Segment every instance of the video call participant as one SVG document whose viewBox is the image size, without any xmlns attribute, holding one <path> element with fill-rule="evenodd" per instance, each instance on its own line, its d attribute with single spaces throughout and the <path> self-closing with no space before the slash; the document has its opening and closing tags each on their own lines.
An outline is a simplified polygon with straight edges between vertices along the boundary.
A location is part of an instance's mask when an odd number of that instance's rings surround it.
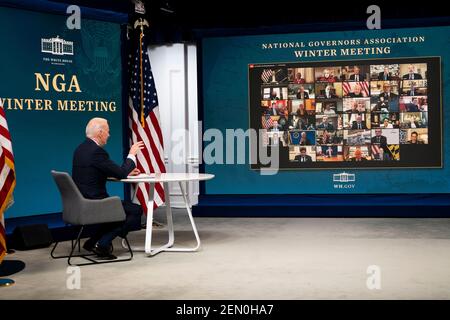
<svg viewBox="0 0 450 320">
<path fill-rule="evenodd" d="M 353 121 L 352 126 L 352 130 L 363 129 L 367 129 L 365 122 L 362 121 L 362 117 L 361 115 L 357 115 L 356 120 L 357 121 Z"/>
<path fill-rule="evenodd" d="M 329 158 L 332 158 L 333 156 L 333 148 L 329 147 L 328 147 L 326 151 L 326 155 L 325 156 Z"/>
<path fill-rule="evenodd" d="M 423 141 L 418 140 L 418 133 L 414 131 L 414 132 L 411 133 L 410 140 L 409 139 L 408 144 L 424 144 Z"/>
<path fill-rule="evenodd" d="M 383 124 L 380 126 L 383 128 L 393 128 L 393 125 L 390 123 L 388 118 L 386 118 L 383 120 Z"/>
<path fill-rule="evenodd" d="M 420 110 L 419 103 L 417 98 L 413 98 L 411 103 L 406 104 L 406 108 L 408 112 L 419 112 Z"/>
<path fill-rule="evenodd" d="M 302 75 L 299 71 L 295 76 L 293 83 L 298 84 L 303 84 L 305 83 L 305 79 L 302 78 Z"/>
<path fill-rule="evenodd" d="M 360 84 L 358 82 L 354 87 L 353 92 L 351 92 L 347 95 L 350 97 L 354 98 L 361 97 L 365 97 L 365 95 Z"/>
<path fill-rule="evenodd" d="M 271 104 L 271 108 L 268 109 L 266 113 L 267 114 L 276 116 L 279 115 L 279 110 L 278 110 L 276 102 L 272 102 Z"/>
<path fill-rule="evenodd" d="M 321 138 L 321 144 L 331 144 L 333 142 L 332 138 L 330 134 L 326 129 L 325 131 L 323 131 Z"/>
<path fill-rule="evenodd" d="M 270 100 L 280 100 L 280 99 L 277 95 L 277 94 L 273 89 L 270 94 Z"/>
<path fill-rule="evenodd" d="M 329 69 L 324 69 L 323 73 L 324 74 L 317 79 L 317 80 L 321 82 L 326 82 L 333 83 L 337 81 L 337 78 L 331 73 Z"/>
<path fill-rule="evenodd" d="M 317 126 L 318 129 L 322 129 L 330 131 L 332 131 L 334 130 L 334 126 L 333 124 L 329 122 L 328 117 L 329 116 L 325 116 L 322 118 L 322 122 Z"/>
<path fill-rule="evenodd" d="M 415 72 L 415 66 L 412 64 L 411 63 L 408 67 L 408 73 L 404 75 L 402 79 L 405 80 L 418 80 L 422 79 L 422 78 L 421 74 Z"/>
<path fill-rule="evenodd" d="M 416 88 L 416 84 L 415 82 L 411 82 L 411 86 L 409 90 L 407 90 L 407 95 L 409 96 L 413 96 L 418 95 L 417 89 Z"/>
<path fill-rule="evenodd" d="M 375 136 L 371 138 L 371 143 L 379 145 L 386 153 L 387 150 L 387 137 L 382 135 L 382 130 L 380 129 L 375 129 Z"/>
<path fill-rule="evenodd" d="M 367 161 L 367 159 L 363 157 L 362 158 L 362 153 L 361 149 L 357 148 L 359 149 L 356 149 L 354 153 L 354 157 L 350 159 L 352 160 L 351 161 L 359 162 L 363 161 Z"/>
<path fill-rule="evenodd" d="M 387 82 L 383 84 L 383 92 L 379 94 L 379 99 L 383 98 L 384 101 L 388 101 L 389 102 L 394 100 L 398 98 L 398 95 L 395 94 L 391 92 L 391 85 Z"/>
<path fill-rule="evenodd" d="M 354 66 L 354 72 L 351 76 L 350 74 L 350 81 L 365 81 L 365 75 L 360 72 L 360 68 L 358 66 Z"/>
<path fill-rule="evenodd" d="M 306 149 L 305 147 L 301 147 L 300 150 L 300 155 L 296 155 L 294 160 L 300 163 L 312 162 L 312 157 L 306 154 Z"/>
<path fill-rule="evenodd" d="M 378 80 L 382 80 L 387 81 L 392 80 L 391 72 L 389 72 L 389 68 L 388 67 L 384 67 L 384 71 L 379 73 L 378 78 Z"/>
<path fill-rule="evenodd" d="M 325 108 L 323 112 L 324 115 L 334 115 L 336 114 L 335 110 L 331 109 L 331 104 L 329 103 L 325 103 Z"/>
<path fill-rule="evenodd" d="M 297 99 L 309 99 L 309 93 L 304 90 L 304 86 L 300 86 L 298 90 L 296 95 Z"/>
<path fill-rule="evenodd" d="M 309 139 L 308 140 L 306 132 L 302 132 L 301 134 L 301 138 L 299 144 L 302 145 L 311 145 L 311 143 Z"/>
<path fill-rule="evenodd" d="M 323 92 L 323 96 L 327 99 L 337 98 L 337 94 L 336 96 L 334 88 L 332 85 L 327 85 L 324 91 L 321 92 Z"/>
</svg>

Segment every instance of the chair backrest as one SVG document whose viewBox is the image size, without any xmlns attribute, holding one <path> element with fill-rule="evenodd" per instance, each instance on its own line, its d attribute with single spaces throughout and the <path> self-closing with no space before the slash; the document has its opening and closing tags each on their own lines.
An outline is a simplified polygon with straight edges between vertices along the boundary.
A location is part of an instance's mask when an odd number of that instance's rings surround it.
<svg viewBox="0 0 450 320">
<path fill-rule="evenodd" d="M 76 225 L 81 221 L 79 216 L 84 198 L 70 175 L 66 172 L 60 172 L 52 170 L 51 173 L 55 181 L 60 192 L 61 197 L 63 206 L 63 220 L 68 223 Z"/>
</svg>

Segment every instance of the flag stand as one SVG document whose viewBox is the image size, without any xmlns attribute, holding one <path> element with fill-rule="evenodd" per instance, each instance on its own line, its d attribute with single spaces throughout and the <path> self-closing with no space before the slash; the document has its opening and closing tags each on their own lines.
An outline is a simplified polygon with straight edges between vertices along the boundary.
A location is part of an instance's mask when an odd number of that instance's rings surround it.
<svg viewBox="0 0 450 320">
<path fill-rule="evenodd" d="M 0 277 L 5 277 L 17 273 L 21 271 L 25 268 L 25 263 L 19 260 L 4 260 L 0 265 Z M 9 287 L 15 284 L 14 280 L 6 278 L 0 278 L 0 288 L 5 287 Z"/>
<path fill-rule="evenodd" d="M 5 287 L 9 287 L 15 284 L 14 280 L 10 279 L 4 279 L 0 278 L 0 288 Z"/>
</svg>

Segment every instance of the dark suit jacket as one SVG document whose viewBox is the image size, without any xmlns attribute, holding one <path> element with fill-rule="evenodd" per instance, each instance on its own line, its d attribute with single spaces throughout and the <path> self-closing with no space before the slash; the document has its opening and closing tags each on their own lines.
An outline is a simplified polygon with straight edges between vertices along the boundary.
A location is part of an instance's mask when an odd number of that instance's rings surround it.
<svg viewBox="0 0 450 320">
<path fill-rule="evenodd" d="M 384 76 L 384 72 L 380 72 L 378 78 L 378 80 L 385 80 Z M 391 80 L 392 76 L 391 78 L 391 73 L 389 72 L 386 80 Z"/>
<path fill-rule="evenodd" d="M 389 95 L 389 96 L 384 92 L 383 92 L 379 94 L 379 98 L 383 97 L 384 99 L 385 97 L 385 101 L 392 101 L 397 99 L 398 97 L 397 95 L 391 92 Z"/>
<path fill-rule="evenodd" d="M 353 121 L 352 126 L 352 130 L 358 129 L 358 126 L 357 121 Z M 361 129 L 367 129 L 365 122 L 361 121 Z"/>
<path fill-rule="evenodd" d="M 408 103 L 406 106 L 407 111 L 410 112 L 419 112 L 420 110 L 419 111 L 419 106 L 412 103 Z"/>
<path fill-rule="evenodd" d="M 307 137 L 306 140 L 299 143 L 301 145 L 311 145 L 311 143 L 309 139 Z"/>
<path fill-rule="evenodd" d="M 305 155 L 305 162 L 312 162 L 312 160 L 311 156 L 307 155 Z M 295 161 L 299 162 L 297 163 L 302 163 L 301 160 L 301 155 L 296 155 L 295 157 Z"/>
<path fill-rule="evenodd" d="M 383 147 L 387 146 L 387 138 L 384 136 L 380 136 L 380 143 L 379 143 L 381 147 Z M 372 144 L 376 144 L 377 142 L 377 137 L 375 136 L 371 138 L 371 142 Z"/>
<path fill-rule="evenodd" d="M 132 160 L 127 158 L 124 163 L 120 166 L 116 164 L 110 159 L 108 154 L 103 148 L 99 146 L 92 140 L 88 138 L 78 146 L 74 153 L 73 158 L 72 177 L 75 183 L 84 197 L 90 199 L 102 199 L 109 196 L 106 189 L 106 182 L 108 177 L 113 177 L 119 179 L 126 178 L 131 171 L 136 167 Z"/>
<path fill-rule="evenodd" d="M 324 129 L 329 131 L 330 130 L 334 130 L 334 125 L 332 123 L 328 123 L 326 126 L 322 121 L 317 127 L 319 129 Z"/>
<path fill-rule="evenodd" d="M 365 75 L 363 74 L 359 74 L 359 81 L 365 81 Z M 355 81 L 356 74 L 355 76 L 355 74 L 351 74 L 353 75 L 350 75 L 349 80 L 354 81 Z"/>
<path fill-rule="evenodd" d="M 422 78 L 421 74 L 417 73 L 414 73 L 414 80 L 422 79 Z M 409 80 L 409 73 L 404 75 L 403 76 L 403 80 Z"/>
<path fill-rule="evenodd" d="M 304 94 L 304 98 L 302 99 L 309 99 L 309 95 L 308 92 L 305 91 Z M 301 94 L 299 91 L 296 96 L 297 96 L 298 99 L 301 99 Z"/>
</svg>

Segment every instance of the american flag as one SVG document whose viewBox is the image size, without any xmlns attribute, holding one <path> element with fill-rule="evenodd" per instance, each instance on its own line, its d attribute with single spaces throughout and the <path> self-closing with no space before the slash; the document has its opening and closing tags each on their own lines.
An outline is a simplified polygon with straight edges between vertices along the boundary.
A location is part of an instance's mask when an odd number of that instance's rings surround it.
<svg viewBox="0 0 450 320">
<path fill-rule="evenodd" d="M 358 84 L 360 85 L 362 90 L 361 91 L 365 97 L 368 97 L 369 95 L 369 83 L 365 81 L 360 81 L 362 82 L 352 82 L 353 84 L 353 89 L 355 85 Z M 352 93 L 352 85 L 348 82 L 343 82 L 343 92 L 344 96 L 348 96 L 351 91 Z"/>
<path fill-rule="evenodd" d="M 137 154 L 137 167 L 141 172 L 150 173 L 162 173 L 166 172 L 164 161 L 163 140 L 160 122 L 158 102 L 156 90 L 151 69 L 147 46 L 142 32 L 140 37 L 133 42 L 138 42 L 138 44 L 129 56 L 129 74 L 130 78 L 129 99 L 129 130 L 130 145 L 142 140 L 146 148 Z M 147 212 L 148 194 L 149 188 L 149 184 L 137 184 L 137 190 L 131 190 L 134 197 L 133 202 L 140 203 L 144 211 Z M 165 202 L 165 197 L 162 182 L 155 185 L 155 193 L 153 207 L 156 208 Z"/>
<path fill-rule="evenodd" d="M 0 265 L 7 251 L 6 244 L 6 235 L 4 221 L 4 213 L 13 202 L 12 194 L 16 184 L 14 165 L 14 159 L 12 149 L 11 139 L 1 99 L 0 100 Z"/>
<path fill-rule="evenodd" d="M 371 146 L 372 154 L 374 158 L 375 159 L 382 160 L 384 159 L 380 159 L 380 146 L 375 144 L 372 144 Z"/>
<path fill-rule="evenodd" d="M 273 127 L 273 121 L 270 115 L 265 115 L 267 116 L 263 117 L 262 125 L 264 129 L 269 129 Z"/>
<path fill-rule="evenodd" d="M 264 69 L 262 72 L 261 77 L 262 81 L 266 83 L 269 82 L 274 74 L 274 71 L 270 69 Z"/>
</svg>

